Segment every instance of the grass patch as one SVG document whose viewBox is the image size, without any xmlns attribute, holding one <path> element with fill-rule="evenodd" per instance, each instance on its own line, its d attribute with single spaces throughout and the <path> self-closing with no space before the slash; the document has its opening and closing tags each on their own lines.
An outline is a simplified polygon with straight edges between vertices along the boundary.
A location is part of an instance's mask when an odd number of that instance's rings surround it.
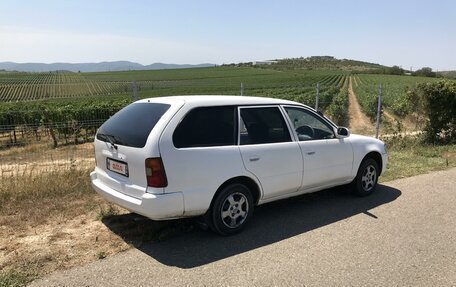
<svg viewBox="0 0 456 287">
<path fill-rule="evenodd" d="M 110 203 L 109 203 L 107 207 L 101 206 L 100 204 L 99 208 L 100 208 L 97 218 L 101 220 L 114 216 L 119 214 L 119 210 L 115 206 Z"/>
<path fill-rule="evenodd" d="M 97 196 L 90 186 L 89 170 L 72 170 L 63 172 L 44 173 L 38 176 L 23 176 L 2 178 L 2 183 L 0 186 L 0 216 L 2 216 L 1 224 L 5 226 L 9 226 L 20 229 L 30 226 L 34 226 L 45 224 L 48 219 L 53 217 L 58 216 L 62 219 L 70 219 L 87 211 L 91 206 L 89 202 L 96 200 Z"/>
<path fill-rule="evenodd" d="M 387 169 L 380 179 L 381 182 L 386 182 L 396 179 L 403 178 L 445 169 L 449 168 L 456 167 L 456 145 L 451 145 L 439 146 L 422 144 L 419 138 L 409 137 L 404 138 L 397 138 L 388 140 L 387 142 L 389 157 L 389 161 Z"/>
<path fill-rule="evenodd" d="M 17 287 L 26 286 L 26 284 L 32 281 L 36 276 L 36 275 L 25 273 L 18 272 L 14 271 L 8 271 L 4 272 L 0 272 L 0 287 Z"/>
</svg>

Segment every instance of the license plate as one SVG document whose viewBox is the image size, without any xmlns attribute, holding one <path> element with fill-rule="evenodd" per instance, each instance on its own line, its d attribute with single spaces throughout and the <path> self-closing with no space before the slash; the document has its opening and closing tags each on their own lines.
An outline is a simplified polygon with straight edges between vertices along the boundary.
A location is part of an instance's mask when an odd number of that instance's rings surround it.
<svg viewBox="0 0 456 287">
<path fill-rule="evenodd" d="M 113 159 L 107 158 L 107 169 L 113 172 L 123 175 L 127 177 L 129 176 L 128 168 L 128 164 L 124 162 L 118 161 Z"/>
</svg>

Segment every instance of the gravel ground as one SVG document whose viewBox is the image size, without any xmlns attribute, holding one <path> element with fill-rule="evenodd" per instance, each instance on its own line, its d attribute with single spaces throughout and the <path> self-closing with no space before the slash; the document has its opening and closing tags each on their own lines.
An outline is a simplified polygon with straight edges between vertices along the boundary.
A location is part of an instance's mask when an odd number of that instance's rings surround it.
<svg viewBox="0 0 456 287">
<path fill-rule="evenodd" d="M 356 198 L 336 190 L 330 190 L 278 202 L 258 207 L 248 228 L 241 234 L 230 237 L 220 237 L 209 232 L 197 230 L 179 234 L 158 243 L 138 244 L 131 250 L 85 266 L 55 273 L 34 282 L 30 286 L 348 286 L 456 286 L 456 169 L 452 169 L 394 181 L 381 185 L 373 195 L 366 198 Z"/>
</svg>

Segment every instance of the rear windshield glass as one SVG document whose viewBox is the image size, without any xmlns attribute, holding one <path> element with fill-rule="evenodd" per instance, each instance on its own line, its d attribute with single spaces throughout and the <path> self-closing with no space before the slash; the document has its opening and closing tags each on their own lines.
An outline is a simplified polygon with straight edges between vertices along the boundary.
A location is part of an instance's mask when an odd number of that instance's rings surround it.
<svg viewBox="0 0 456 287">
<path fill-rule="evenodd" d="M 148 136 L 156 124 L 165 112 L 169 109 L 170 105 L 166 104 L 152 103 L 134 103 L 122 109 L 106 121 L 99 129 L 97 135 L 97 139 L 107 142 L 127 146 L 141 148 L 145 146 Z"/>
</svg>

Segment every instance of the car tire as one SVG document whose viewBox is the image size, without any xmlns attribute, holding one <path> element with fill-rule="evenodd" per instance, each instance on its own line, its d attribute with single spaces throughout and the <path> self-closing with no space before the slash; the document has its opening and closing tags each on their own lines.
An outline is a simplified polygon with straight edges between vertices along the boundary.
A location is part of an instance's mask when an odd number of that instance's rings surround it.
<svg viewBox="0 0 456 287">
<path fill-rule="evenodd" d="M 248 187 L 242 184 L 230 184 L 222 189 L 215 197 L 212 207 L 209 211 L 206 218 L 209 226 L 215 233 L 226 236 L 235 234 L 242 231 L 252 216 L 254 207 L 252 194 Z"/>
<path fill-rule="evenodd" d="M 379 172 L 379 168 L 378 164 L 373 158 L 367 158 L 362 161 L 358 170 L 357 175 L 352 184 L 352 189 L 354 194 L 358 196 L 367 196 L 371 194 L 375 190 L 378 180 Z"/>
</svg>

